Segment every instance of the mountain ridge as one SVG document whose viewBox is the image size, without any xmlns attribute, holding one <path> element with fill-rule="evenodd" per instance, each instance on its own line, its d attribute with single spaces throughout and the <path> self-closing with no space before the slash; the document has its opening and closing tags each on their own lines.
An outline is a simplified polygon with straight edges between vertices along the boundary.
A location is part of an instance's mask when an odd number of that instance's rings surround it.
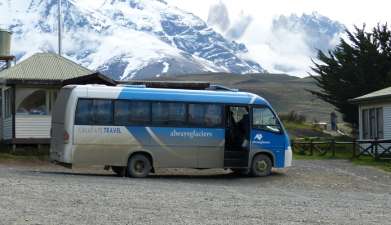
<svg viewBox="0 0 391 225">
<path fill-rule="evenodd" d="M 153 78 L 148 80 L 159 81 L 200 81 L 223 85 L 230 88 L 234 88 L 245 91 L 257 94 L 268 100 L 272 105 L 275 110 L 281 114 L 286 114 L 293 111 L 307 117 L 307 122 L 316 121 L 329 121 L 330 113 L 334 110 L 334 106 L 319 99 L 306 90 L 319 90 L 315 83 L 315 80 L 311 77 L 302 78 L 285 74 L 279 74 L 263 73 L 238 75 L 225 73 L 210 73 L 208 74 L 178 75 L 177 76 Z"/>
<path fill-rule="evenodd" d="M 179 74 L 209 72 L 232 72 L 241 74 L 252 72 L 261 72 L 265 71 L 258 63 L 246 57 L 247 50 L 246 45 L 225 39 L 222 35 L 216 32 L 198 17 L 174 7 L 170 6 L 165 1 L 151 0 L 145 1 L 129 0 L 103 1 L 98 10 L 90 8 L 81 1 L 63 0 L 64 49 L 65 55 L 86 67 L 102 71 L 117 79 L 145 78 L 170 74 Z M 16 13 L 9 28 L 14 34 L 14 39 L 17 45 L 24 40 L 33 39 L 34 45 L 33 49 L 25 50 L 21 47 L 16 49 L 18 58 L 26 58 L 35 52 L 46 51 L 56 51 L 56 1 L 31 0 L 26 12 Z"/>
</svg>

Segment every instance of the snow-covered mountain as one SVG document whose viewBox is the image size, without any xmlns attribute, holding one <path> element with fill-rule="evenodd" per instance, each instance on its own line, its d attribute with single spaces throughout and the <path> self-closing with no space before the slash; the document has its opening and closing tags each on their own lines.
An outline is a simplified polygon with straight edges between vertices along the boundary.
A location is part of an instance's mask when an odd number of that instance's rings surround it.
<svg viewBox="0 0 391 225">
<path fill-rule="evenodd" d="M 212 72 L 253 73 L 266 71 L 258 63 L 247 56 L 248 51 L 245 45 L 225 38 L 211 28 L 200 18 L 168 4 L 161 0 L 62 0 L 64 34 L 63 39 L 63 51 L 67 57 L 91 69 L 99 70 L 117 79 L 138 79 L 171 74 L 186 74 Z M 19 59 L 23 59 L 37 52 L 55 52 L 57 48 L 57 0 L 0 0 L 0 11 L 3 16 L 12 19 L 5 26 L 13 32 L 12 51 Z"/>
<path fill-rule="evenodd" d="M 336 43 L 339 41 L 340 35 L 346 29 L 345 26 L 337 21 L 334 21 L 329 18 L 322 15 L 316 12 L 309 14 L 305 14 L 305 13 L 300 16 L 293 14 L 286 16 L 282 15 L 277 18 L 273 20 L 272 27 L 272 32 L 276 34 L 281 33 L 285 35 L 286 32 L 294 33 L 303 34 L 304 40 L 307 45 L 315 52 L 319 49 L 323 51 L 327 51 L 335 47 Z"/>
</svg>

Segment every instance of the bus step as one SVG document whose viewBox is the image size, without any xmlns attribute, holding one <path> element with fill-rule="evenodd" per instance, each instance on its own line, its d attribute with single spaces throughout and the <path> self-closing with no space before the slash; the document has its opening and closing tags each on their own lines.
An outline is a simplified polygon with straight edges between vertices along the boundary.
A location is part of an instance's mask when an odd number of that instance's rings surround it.
<svg viewBox="0 0 391 225">
<path fill-rule="evenodd" d="M 224 157 L 228 159 L 237 159 L 241 158 L 239 159 L 246 158 L 246 160 L 248 156 L 248 152 L 246 151 L 225 151 L 224 153 Z"/>
<path fill-rule="evenodd" d="M 233 167 L 235 168 L 246 167 L 248 166 L 248 162 L 247 160 L 237 159 L 225 159 L 224 162 L 224 166 L 227 167 Z"/>
</svg>

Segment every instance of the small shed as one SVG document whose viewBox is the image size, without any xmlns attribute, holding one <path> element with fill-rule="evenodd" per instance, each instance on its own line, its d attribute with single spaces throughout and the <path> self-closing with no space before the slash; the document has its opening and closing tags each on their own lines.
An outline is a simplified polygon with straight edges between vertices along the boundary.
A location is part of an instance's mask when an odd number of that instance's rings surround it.
<svg viewBox="0 0 391 225">
<path fill-rule="evenodd" d="M 353 104 L 358 104 L 359 108 L 359 140 L 368 141 L 377 139 L 378 140 L 391 139 L 391 87 L 388 87 L 350 100 Z"/>
<path fill-rule="evenodd" d="M 16 144 L 45 144 L 50 142 L 51 112 L 59 90 L 63 86 L 69 84 L 95 84 L 116 85 L 115 81 L 99 73 L 90 70 L 70 60 L 56 54 L 46 53 L 38 53 L 15 65 L 15 66 L 0 72 L 0 83 L 1 87 L 0 98 L 0 137 L 5 143 Z"/>
</svg>

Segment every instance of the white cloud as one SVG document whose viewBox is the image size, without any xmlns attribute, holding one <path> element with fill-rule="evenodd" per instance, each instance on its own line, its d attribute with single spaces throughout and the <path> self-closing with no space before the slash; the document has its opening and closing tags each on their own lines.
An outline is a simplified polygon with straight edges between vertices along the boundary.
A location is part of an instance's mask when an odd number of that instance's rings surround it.
<svg viewBox="0 0 391 225">
<path fill-rule="evenodd" d="M 354 24 L 359 24 L 366 23 L 371 26 L 375 25 L 378 22 L 386 22 L 390 20 L 389 11 L 391 4 L 389 0 L 355 1 L 327 0 L 275 0 L 271 1 L 261 0 L 218 0 L 225 3 L 231 15 L 239 15 L 241 11 L 243 11 L 251 15 L 256 20 L 260 20 L 269 19 L 280 14 L 288 15 L 294 13 L 298 14 L 309 13 L 316 11 L 321 14 L 343 23 L 350 27 Z M 215 4 L 217 0 L 212 1 L 208 0 L 165 0 L 168 2 L 188 11 L 192 12 L 206 20 L 208 15 L 208 11 L 211 4 Z"/>
<path fill-rule="evenodd" d="M 193 13 L 205 20 L 208 16 L 209 7 L 213 4 L 225 4 L 228 10 L 230 17 L 231 24 L 235 24 L 231 21 L 245 21 L 244 13 L 253 19 L 248 23 L 243 36 L 240 37 L 238 41 L 243 42 L 250 49 L 249 55 L 259 62 L 262 66 L 271 72 L 288 72 L 293 75 L 301 76 L 305 76 L 310 72 L 311 60 L 315 55 L 314 50 L 310 48 L 306 42 L 307 38 L 304 32 L 289 32 L 286 30 L 282 30 L 271 32 L 271 26 L 273 19 L 280 15 L 286 15 L 295 14 L 300 15 L 304 13 L 309 14 L 316 11 L 320 14 L 343 23 L 350 29 L 355 25 L 361 25 L 365 22 L 369 28 L 379 22 L 384 23 L 390 19 L 389 14 L 390 2 L 386 0 L 360 1 L 318 0 L 298 0 L 292 1 L 286 0 L 260 1 L 248 0 L 217 0 L 213 1 L 201 0 L 167 0 L 168 2 Z M 331 45 L 337 44 L 340 38 L 338 35 L 330 40 Z"/>
</svg>

